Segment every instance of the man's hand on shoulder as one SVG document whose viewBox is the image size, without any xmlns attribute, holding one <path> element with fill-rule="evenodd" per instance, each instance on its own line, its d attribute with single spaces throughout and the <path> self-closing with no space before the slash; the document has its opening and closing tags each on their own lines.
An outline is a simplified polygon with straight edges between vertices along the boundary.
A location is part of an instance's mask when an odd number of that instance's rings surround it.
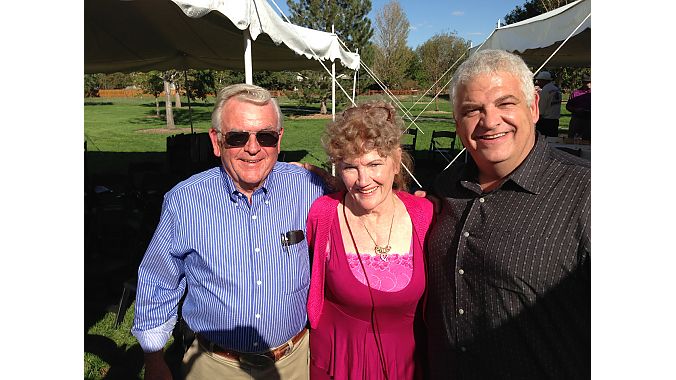
<svg viewBox="0 0 676 380">
<path fill-rule="evenodd" d="M 439 214 L 441 211 L 441 200 L 435 196 L 431 194 L 427 194 L 427 192 L 423 190 L 418 190 L 414 192 L 415 196 L 423 198 L 426 198 L 432 202 L 434 206 L 434 210 L 435 214 Z"/>
<path fill-rule="evenodd" d="M 345 186 L 339 177 L 334 176 L 330 174 L 324 169 L 308 163 L 290 162 L 290 163 L 303 168 L 319 176 L 324 182 L 331 192 L 337 192 L 346 190 Z"/>
</svg>

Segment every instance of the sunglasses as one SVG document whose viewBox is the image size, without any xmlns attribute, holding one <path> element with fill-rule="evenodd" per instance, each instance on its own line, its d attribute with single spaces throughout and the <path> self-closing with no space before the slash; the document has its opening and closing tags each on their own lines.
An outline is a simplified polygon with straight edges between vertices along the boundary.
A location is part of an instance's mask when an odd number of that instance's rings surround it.
<svg viewBox="0 0 676 380">
<path fill-rule="evenodd" d="M 238 131 L 232 131 L 224 133 L 218 129 L 216 132 L 224 136 L 223 140 L 228 147 L 242 147 L 246 145 L 251 134 L 254 134 L 259 145 L 263 147 L 276 147 L 279 140 L 279 133 L 275 131 L 264 130 L 256 132 Z"/>
</svg>

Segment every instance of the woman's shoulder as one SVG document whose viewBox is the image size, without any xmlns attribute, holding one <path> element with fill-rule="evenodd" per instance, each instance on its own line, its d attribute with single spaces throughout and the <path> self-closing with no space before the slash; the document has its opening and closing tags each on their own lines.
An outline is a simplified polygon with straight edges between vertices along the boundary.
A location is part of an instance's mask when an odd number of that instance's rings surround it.
<svg viewBox="0 0 676 380">
<path fill-rule="evenodd" d="M 430 208 L 431 209 L 433 205 L 431 201 L 424 197 L 420 197 L 409 193 L 404 191 L 397 191 L 396 194 L 402 201 L 406 206 L 407 208 L 411 206 L 414 207 Z"/>
<path fill-rule="evenodd" d="M 341 193 L 334 193 L 330 194 L 324 195 L 315 200 L 312 205 L 309 212 L 309 216 L 322 215 L 333 210 L 337 206 L 340 201 L 341 197 Z"/>
<path fill-rule="evenodd" d="M 404 204 L 414 224 L 422 223 L 424 225 L 429 225 L 433 219 L 434 211 L 434 206 L 432 202 L 426 198 L 413 195 L 406 192 L 396 192 L 398 196 Z"/>
</svg>

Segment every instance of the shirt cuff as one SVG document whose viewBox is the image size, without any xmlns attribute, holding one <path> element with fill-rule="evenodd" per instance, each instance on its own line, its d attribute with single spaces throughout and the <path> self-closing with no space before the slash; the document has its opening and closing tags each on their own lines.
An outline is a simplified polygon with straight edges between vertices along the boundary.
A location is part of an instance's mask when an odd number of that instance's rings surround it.
<svg viewBox="0 0 676 380">
<path fill-rule="evenodd" d="M 177 316 L 172 316 L 171 318 L 161 325 L 149 330 L 143 331 L 132 329 L 131 333 L 135 336 L 144 352 L 149 353 L 159 351 L 163 349 L 171 335 L 177 320 Z"/>
</svg>

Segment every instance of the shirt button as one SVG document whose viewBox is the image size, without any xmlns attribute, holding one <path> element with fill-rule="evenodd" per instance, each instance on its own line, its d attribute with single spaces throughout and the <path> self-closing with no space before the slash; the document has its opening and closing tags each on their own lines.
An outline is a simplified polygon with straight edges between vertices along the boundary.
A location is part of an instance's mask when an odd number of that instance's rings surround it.
<svg viewBox="0 0 676 380">
<path fill-rule="evenodd" d="M 482 197 L 478 199 L 480 200 L 479 201 L 480 203 L 484 203 L 485 201 L 486 200 Z"/>
<path fill-rule="evenodd" d="M 458 311 L 459 314 L 462 315 L 464 314 L 464 311 L 461 307 Z"/>
<path fill-rule="evenodd" d="M 254 252 L 259 253 L 260 252 L 260 248 L 256 247 L 254 250 Z"/>
<path fill-rule="evenodd" d="M 270 203 L 268 202 L 270 201 L 266 200 L 264 202 L 266 205 Z"/>
<path fill-rule="evenodd" d="M 255 317 L 256 319 L 260 319 L 261 315 L 260 314 L 256 314 Z"/>
<path fill-rule="evenodd" d="M 256 284 L 260 286 L 262 283 L 262 281 L 261 280 L 257 280 L 256 283 Z"/>
<path fill-rule="evenodd" d="M 463 235 L 465 237 L 469 237 L 470 233 L 468 232 L 464 232 Z"/>
<path fill-rule="evenodd" d="M 464 275 L 464 270 L 463 269 L 459 269 L 458 272 L 458 273 L 462 275 L 463 273 Z"/>
<path fill-rule="evenodd" d="M 460 349 L 461 352 L 466 352 L 466 348 L 465 346 L 461 346 Z"/>
<path fill-rule="evenodd" d="M 258 346 L 258 342 L 253 342 L 253 346 L 256 347 Z"/>
<path fill-rule="evenodd" d="M 258 219 L 257 218 L 257 216 L 256 215 L 252 215 L 251 219 L 252 218 L 254 220 Z"/>
</svg>

